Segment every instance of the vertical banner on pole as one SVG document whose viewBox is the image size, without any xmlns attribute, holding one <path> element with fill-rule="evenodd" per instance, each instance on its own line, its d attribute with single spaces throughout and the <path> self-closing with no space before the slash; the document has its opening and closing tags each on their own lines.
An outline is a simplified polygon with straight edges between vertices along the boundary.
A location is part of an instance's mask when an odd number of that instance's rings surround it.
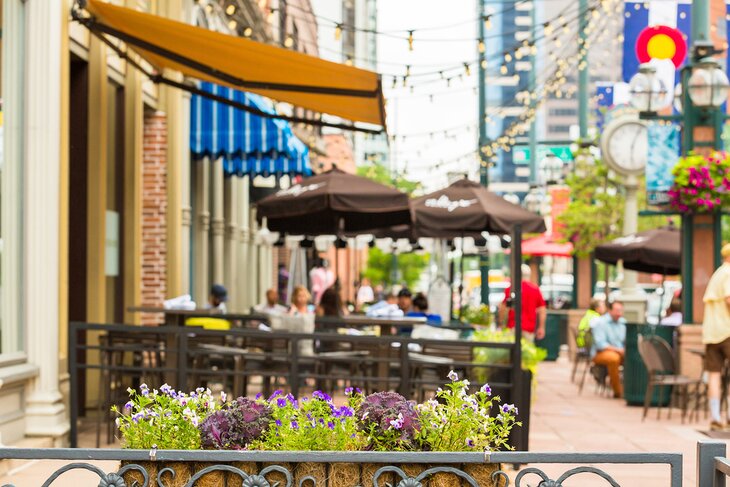
<svg viewBox="0 0 730 487">
<path fill-rule="evenodd" d="M 670 199 L 668 193 L 672 186 L 673 182 L 672 170 L 678 159 L 680 151 L 680 133 L 678 125 L 649 122 L 648 127 L 648 155 L 646 167 L 646 180 L 647 202 L 651 205 L 659 205 L 668 204 Z"/>
</svg>

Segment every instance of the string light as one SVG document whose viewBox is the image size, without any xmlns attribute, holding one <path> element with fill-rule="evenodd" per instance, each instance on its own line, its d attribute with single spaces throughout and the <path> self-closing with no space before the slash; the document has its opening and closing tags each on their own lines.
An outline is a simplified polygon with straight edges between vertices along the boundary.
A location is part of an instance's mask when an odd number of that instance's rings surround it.
<svg viewBox="0 0 730 487">
<path fill-rule="evenodd" d="M 353 64 L 353 61 L 351 56 L 348 55 L 345 61 L 345 65 L 350 66 L 354 65 Z"/>
<path fill-rule="evenodd" d="M 232 20 L 229 20 L 228 25 L 229 29 L 233 31 L 236 29 L 237 23 L 234 19 L 230 19 Z"/>
<path fill-rule="evenodd" d="M 485 43 L 484 40 L 480 39 L 478 42 L 478 49 L 479 53 L 484 53 L 486 49 Z"/>
<path fill-rule="evenodd" d="M 244 37 L 248 37 L 247 38 L 251 37 L 253 33 L 253 29 L 250 27 L 246 27 L 243 32 Z"/>
<path fill-rule="evenodd" d="M 408 77 L 410 76 L 411 72 L 411 67 L 410 65 L 406 65 L 406 72 L 405 76 Z"/>
<path fill-rule="evenodd" d="M 490 30 L 492 28 L 492 24 L 491 17 L 490 15 L 484 17 L 484 22 L 485 28 L 486 30 Z"/>
<path fill-rule="evenodd" d="M 413 51 L 413 46 L 414 38 L 413 36 L 414 32 L 413 30 L 409 30 L 408 33 L 408 42 L 409 50 L 412 51 Z"/>
<path fill-rule="evenodd" d="M 488 64 L 486 60 L 486 59 L 483 59 L 480 64 L 482 69 L 486 69 Z"/>
<path fill-rule="evenodd" d="M 231 15 L 233 15 L 236 11 L 236 6 L 233 4 L 229 4 L 226 8 L 226 14 L 230 16 Z"/>
<path fill-rule="evenodd" d="M 284 43 L 285 47 L 290 48 L 294 45 L 294 41 L 293 37 L 289 36 L 287 36 Z"/>
<path fill-rule="evenodd" d="M 468 76 L 472 75 L 471 74 L 470 65 L 468 63 L 464 63 L 465 74 Z"/>
<path fill-rule="evenodd" d="M 508 63 L 512 61 L 512 57 L 510 53 L 506 53 L 504 56 L 504 59 L 505 63 Z"/>
</svg>

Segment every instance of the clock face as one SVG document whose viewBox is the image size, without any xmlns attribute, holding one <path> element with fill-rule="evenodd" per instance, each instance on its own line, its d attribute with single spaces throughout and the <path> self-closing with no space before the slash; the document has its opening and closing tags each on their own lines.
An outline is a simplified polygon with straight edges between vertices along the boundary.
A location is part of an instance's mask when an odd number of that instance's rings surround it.
<svg viewBox="0 0 730 487">
<path fill-rule="evenodd" d="M 646 126 L 641 121 L 624 121 L 614 127 L 606 134 L 607 138 L 605 148 L 607 152 L 608 160 L 618 172 L 633 174 L 641 173 L 644 169 L 646 165 L 648 153 L 648 138 Z"/>
</svg>

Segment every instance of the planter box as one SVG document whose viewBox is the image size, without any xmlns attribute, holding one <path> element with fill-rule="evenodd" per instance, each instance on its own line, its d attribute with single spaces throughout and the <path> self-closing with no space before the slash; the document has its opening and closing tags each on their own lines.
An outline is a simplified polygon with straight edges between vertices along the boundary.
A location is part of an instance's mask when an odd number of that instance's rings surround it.
<svg viewBox="0 0 730 487">
<path fill-rule="evenodd" d="M 310 486 L 323 487 L 384 487 L 388 485 L 406 487 L 447 487 L 456 486 L 489 487 L 498 485 L 492 474 L 501 469 L 498 463 L 484 463 L 484 454 L 464 453 L 394 453 L 356 452 L 351 453 L 315 452 L 301 452 L 298 456 L 321 457 L 319 461 L 295 462 L 236 461 L 227 462 L 171 461 L 122 461 L 122 475 L 127 485 L 146 485 L 142 470 L 147 472 L 149 486 L 183 487 L 189 485 L 199 487 L 272 487 L 278 483 L 278 487 Z M 434 456 L 443 456 L 455 460 L 440 462 L 415 462 L 403 463 L 399 460 L 411 458 L 422 454 L 425 459 L 432 460 Z M 287 453 L 296 457 L 298 452 L 248 452 L 239 454 L 244 457 L 280 456 Z M 392 461 L 366 463 L 367 456 L 382 458 L 392 457 Z M 327 456 L 336 457 L 336 461 L 324 461 Z M 468 461 L 481 457 L 481 462 Z M 500 485 L 504 485 L 504 479 L 500 478 Z M 343 461 L 349 456 L 352 461 Z M 462 462 L 457 459 L 464 455 Z"/>
</svg>

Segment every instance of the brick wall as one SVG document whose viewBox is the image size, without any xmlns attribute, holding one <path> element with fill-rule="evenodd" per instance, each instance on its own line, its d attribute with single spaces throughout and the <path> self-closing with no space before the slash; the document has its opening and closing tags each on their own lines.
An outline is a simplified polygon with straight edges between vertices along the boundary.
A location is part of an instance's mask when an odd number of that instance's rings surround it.
<svg viewBox="0 0 730 487">
<path fill-rule="evenodd" d="M 166 176 L 166 156 L 167 130 L 166 113 L 158 111 L 145 112 L 144 122 L 142 176 L 142 267 L 141 300 L 143 306 L 161 306 L 166 294 L 166 211 L 167 199 Z M 152 324 L 160 322 L 160 317 L 153 315 L 142 315 L 142 324 Z"/>
</svg>

